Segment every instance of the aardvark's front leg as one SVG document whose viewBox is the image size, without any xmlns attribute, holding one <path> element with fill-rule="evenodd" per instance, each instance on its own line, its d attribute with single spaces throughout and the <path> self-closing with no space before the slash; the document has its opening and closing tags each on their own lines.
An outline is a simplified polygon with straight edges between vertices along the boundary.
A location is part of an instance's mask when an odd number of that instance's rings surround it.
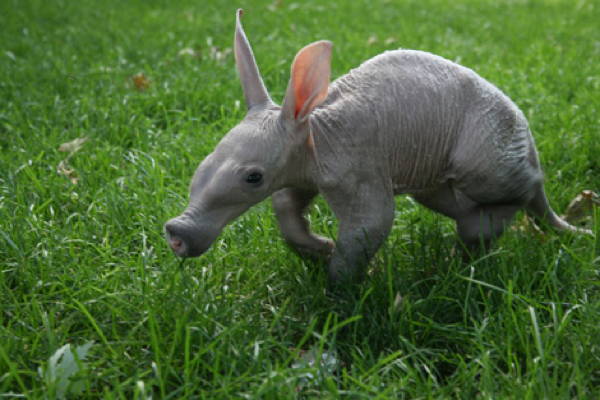
<svg viewBox="0 0 600 400">
<path fill-rule="evenodd" d="M 330 256 L 334 248 L 334 244 L 332 240 L 313 234 L 310 230 L 308 222 L 304 215 L 308 206 L 318 192 L 291 188 L 287 188 L 275 192 L 272 196 L 273 207 L 283 236 L 287 243 L 299 253 L 304 256 L 316 257 L 317 258 Z"/>
<path fill-rule="evenodd" d="M 360 184 L 347 190 L 337 190 L 330 194 L 324 193 L 326 198 L 340 222 L 337 243 L 328 270 L 328 276 L 331 284 L 360 280 L 364 275 L 367 264 L 379 248 L 388 235 L 393 222 L 394 212 L 394 202 L 393 195 L 387 186 L 372 182 Z"/>
</svg>

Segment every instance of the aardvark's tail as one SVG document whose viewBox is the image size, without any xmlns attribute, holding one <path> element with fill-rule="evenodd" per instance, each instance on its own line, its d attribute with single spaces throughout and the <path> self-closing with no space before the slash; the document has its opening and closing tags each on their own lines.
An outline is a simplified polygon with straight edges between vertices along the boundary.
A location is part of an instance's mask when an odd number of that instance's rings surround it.
<svg viewBox="0 0 600 400">
<path fill-rule="evenodd" d="M 594 236 L 593 232 L 589 229 L 575 227 L 557 215 L 550 206 L 542 185 L 540 184 L 534 197 L 527 206 L 526 210 L 530 213 L 537 219 L 545 221 L 558 230 L 562 230 Z"/>
</svg>

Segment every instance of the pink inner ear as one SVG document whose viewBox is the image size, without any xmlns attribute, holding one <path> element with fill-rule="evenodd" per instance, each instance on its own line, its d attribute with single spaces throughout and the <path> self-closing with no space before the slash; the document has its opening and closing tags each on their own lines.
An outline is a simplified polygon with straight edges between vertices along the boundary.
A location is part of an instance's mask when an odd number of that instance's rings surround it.
<svg viewBox="0 0 600 400">
<path fill-rule="evenodd" d="M 297 119 L 310 113 L 312 109 L 322 102 L 327 96 L 330 72 L 331 43 L 322 41 L 310 45 L 301 50 L 296 57 L 292 69 L 292 80 L 294 96 L 294 118 Z"/>
<path fill-rule="evenodd" d="M 299 113 L 302 109 L 306 102 L 310 96 L 310 89 L 311 89 L 305 80 L 307 72 L 306 71 L 306 61 L 304 57 L 294 64 L 294 76 L 293 83 L 294 81 L 295 104 L 295 112 L 294 117 L 297 118 Z"/>
</svg>

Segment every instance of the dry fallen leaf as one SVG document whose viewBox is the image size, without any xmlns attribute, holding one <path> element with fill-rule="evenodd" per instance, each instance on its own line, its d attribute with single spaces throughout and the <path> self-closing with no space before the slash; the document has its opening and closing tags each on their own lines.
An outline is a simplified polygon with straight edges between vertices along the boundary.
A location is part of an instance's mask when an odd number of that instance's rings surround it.
<svg viewBox="0 0 600 400">
<path fill-rule="evenodd" d="M 138 74 L 132 76 L 131 78 L 136 89 L 142 91 L 148 89 L 150 86 L 151 81 L 142 73 L 138 73 Z"/>
<path fill-rule="evenodd" d="M 64 175 L 65 176 L 70 180 L 72 184 L 77 184 L 79 180 L 79 176 L 78 178 L 76 171 L 73 168 L 69 166 L 68 161 L 69 156 L 67 159 L 63 160 L 59 163 L 57 167 L 57 171 L 60 175 Z"/>
<path fill-rule="evenodd" d="M 228 55 L 232 53 L 232 49 L 228 47 L 222 50 L 216 47 L 211 47 L 210 51 L 211 53 L 211 57 L 216 61 L 220 62 L 225 60 Z"/>
<path fill-rule="evenodd" d="M 372 35 L 368 38 L 367 43 L 368 47 L 369 46 L 373 45 L 377 43 L 378 39 L 376 35 Z"/>
<path fill-rule="evenodd" d="M 401 292 L 397 292 L 394 301 L 393 306 L 393 310 L 396 311 L 399 309 L 402 304 L 403 300 L 403 298 L 400 293 Z"/>
<path fill-rule="evenodd" d="M 594 207 L 600 206 L 600 196 L 596 193 L 590 190 L 583 190 L 580 194 L 575 197 L 569 204 L 562 219 L 564 219 L 571 224 L 590 219 L 593 213 Z"/>
<path fill-rule="evenodd" d="M 529 215 L 525 214 L 509 228 L 512 229 L 510 230 L 524 232 L 534 236 L 538 239 L 542 241 L 547 241 L 547 236 L 534 221 Z"/>
<path fill-rule="evenodd" d="M 77 184 L 79 180 L 76 172 L 68 163 L 69 159 L 77 152 L 81 149 L 84 143 L 88 141 L 89 137 L 80 137 L 68 142 L 64 143 L 59 146 L 58 150 L 62 152 L 68 152 L 67 157 L 60 162 L 57 167 L 57 171 L 60 175 L 64 175 L 70 180 L 72 184 Z"/>
<path fill-rule="evenodd" d="M 209 57 L 214 60 L 218 62 L 223 62 L 232 52 L 232 48 L 228 47 L 221 49 L 213 44 L 213 38 L 209 36 L 206 40 L 207 45 L 209 50 Z"/>
<path fill-rule="evenodd" d="M 194 57 L 199 57 L 200 55 L 200 53 L 194 49 L 190 47 L 189 47 L 181 49 L 178 53 L 178 56 L 181 57 L 187 57 L 185 56 Z"/>
<path fill-rule="evenodd" d="M 80 137 L 68 142 L 64 143 L 60 145 L 58 150 L 62 152 L 74 153 L 81 149 L 81 148 L 85 142 L 90 138 L 86 137 Z"/>
<path fill-rule="evenodd" d="M 299 358 L 291 364 L 291 368 L 297 370 L 302 371 L 298 384 L 296 391 L 300 392 L 316 384 L 319 384 L 325 380 L 337 374 L 342 367 L 342 363 L 339 359 L 335 350 L 322 351 L 318 345 L 314 345 L 307 351 L 301 350 L 299 353 Z"/>
</svg>

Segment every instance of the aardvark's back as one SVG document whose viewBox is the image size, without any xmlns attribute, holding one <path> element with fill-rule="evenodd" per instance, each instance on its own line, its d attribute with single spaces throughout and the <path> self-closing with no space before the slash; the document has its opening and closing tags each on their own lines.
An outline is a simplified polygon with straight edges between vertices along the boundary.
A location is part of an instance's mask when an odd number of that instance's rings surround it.
<svg viewBox="0 0 600 400">
<path fill-rule="evenodd" d="M 316 110 L 311 121 L 317 146 L 325 164 L 345 159 L 349 163 L 359 162 L 362 169 L 378 170 L 389 175 L 392 180 L 395 192 L 417 193 L 434 188 L 449 180 L 475 201 L 509 201 L 524 196 L 533 183 L 541 179 L 535 148 L 524 116 L 514 103 L 498 89 L 469 69 L 430 53 L 408 50 L 399 50 L 384 53 L 369 60 L 331 84 L 328 98 L 321 108 Z M 338 157 L 330 158 L 325 155 L 336 152 Z M 337 170 L 339 166 L 331 166 L 330 170 Z"/>
</svg>

